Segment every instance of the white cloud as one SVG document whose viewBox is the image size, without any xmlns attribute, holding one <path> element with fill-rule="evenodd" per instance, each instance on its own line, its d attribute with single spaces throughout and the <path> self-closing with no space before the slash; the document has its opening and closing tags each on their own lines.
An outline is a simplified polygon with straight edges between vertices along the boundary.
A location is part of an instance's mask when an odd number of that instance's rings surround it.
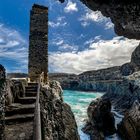
<svg viewBox="0 0 140 140">
<path fill-rule="evenodd" d="M 65 8 L 64 7 L 64 12 L 68 13 L 77 12 L 78 11 L 77 4 L 69 0 Z"/>
<path fill-rule="evenodd" d="M 88 40 L 83 44 L 86 45 L 90 45 L 95 42 L 99 41 L 101 39 L 101 35 L 97 35 L 99 36 L 95 36 L 93 40 L 92 38 Z"/>
<path fill-rule="evenodd" d="M 114 24 L 112 22 L 107 22 L 105 25 L 105 29 L 108 30 L 106 29 L 110 29 L 114 28 Z"/>
<path fill-rule="evenodd" d="M 107 18 L 102 15 L 100 11 L 95 11 L 87 10 L 86 8 L 85 13 L 85 15 L 82 15 L 79 19 L 80 22 L 81 20 L 81 25 L 85 27 L 91 24 L 89 23 L 91 22 L 106 22 L 107 20 Z"/>
<path fill-rule="evenodd" d="M 52 39 L 52 41 L 50 41 L 52 45 L 57 46 L 58 47 L 58 51 L 63 52 L 68 52 L 77 51 L 78 50 L 78 46 L 74 44 L 71 43 L 71 44 L 66 40 L 60 37 L 56 37 L 58 38 Z"/>
<path fill-rule="evenodd" d="M 3 59 L 9 59 L 11 61 L 16 61 L 19 66 L 20 66 L 19 69 L 24 70 L 22 69 L 26 64 L 26 70 L 27 68 L 27 62 L 28 52 L 27 54 L 28 50 L 27 47 L 28 45 L 27 40 L 24 39 L 19 32 L 15 30 L 5 26 L 6 25 L 0 24 L 0 58 Z"/>
<path fill-rule="evenodd" d="M 96 22 L 101 22 L 107 19 L 102 15 L 100 11 L 89 11 L 80 19 L 83 20 L 90 20 Z"/>
<path fill-rule="evenodd" d="M 77 51 L 78 50 L 78 46 L 74 45 L 66 44 L 65 43 L 59 46 L 59 48 L 60 51 L 70 52 L 73 51 Z"/>
<path fill-rule="evenodd" d="M 67 25 L 67 23 L 65 20 L 65 17 L 59 17 L 55 20 L 57 21 L 50 21 L 48 22 L 49 26 L 54 27 L 52 28 L 63 27 Z"/>
<path fill-rule="evenodd" d="M 109 18 L 104 17 L 100 11 L 92 11 L 86 8 L 85 11 L 85 15 L 83 15 L 79 18 L 79 22 L 80 21 L 82 26 L 85 27 L 91 25 L 89 24 L 93 22 L 98 23 L 104 23 L 104 27 L 106 30 L 111 29 L 115 26 L 114 25 L 110 20 Z"/>
<path fill-rule="evenodd" d="M 58 46 L 63 44 L 64 42 L 65 41 L 61 40 L 57 42 L 56 43 L 57 47 Z"/>
<path fill-rule="evenodd" d="M 131 54 L 137 45 L 138 47 L 139 41 L 135 40 L 131 40 L 121 37 L 115 37 L 111 40 L 101 40 L 97 42 L 93 42 L 89 44 L 89 49 L 79 52 L 71 52 L 51 53 L 49 57 L 49 60 L 50 68 L 54 70 L 54 72 L 58 72 L 75 73 L 80 73 L 84 71 L 93 70 L 104 68 L 121 65 L 125 63 L 130 61 L 131 55 Z"/>
</svg>

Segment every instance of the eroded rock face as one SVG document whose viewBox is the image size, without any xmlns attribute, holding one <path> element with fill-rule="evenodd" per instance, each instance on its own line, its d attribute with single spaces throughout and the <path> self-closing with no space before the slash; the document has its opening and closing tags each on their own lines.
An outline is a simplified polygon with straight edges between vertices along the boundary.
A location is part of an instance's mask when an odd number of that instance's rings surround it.
<svg viewBox="0 0 140 140">
<path fill-rule="evenodd" d="M 126 77 L 125 77 L 123 81 L 114 88 L 113 89 L 110 87 L 107 92 L 102 98 L 105 99 L 109 99 L 112 103 L 115 109 L 122 113 L 123 113 L 132 107 L 133 104 L 135 100 L 136 100 L 140 101 L 140 72 L 136 72 L 131 75 Z"/>
<path fill-rule="evenodd" d="M 42 86 L 41 93 L 40 101 L 41 103 L 41 116 L 43 127 L 44 140 L 79 140 L 79 136 L 78 134 L 77 127 L 74 116 L 72 112 L 70 106 L 63 102 L 62 94 L 62 90 L 61 87 L 59 83 L 55 81 L 51 82 L 50 82 L 48 86 L 47 85 L 43 87 Z"/>
<path fill-rule="evenodd" d="M 116 131 L 115 124 L 115 120 L 113 114 L 111 112 L 111 102 L 109 100 L 105 100 L 97 99 L 99 100 L 92 101 L 89 106 L 87 111 L 88 115 L 88 122 L 84 128 L 83 129 L 84 132 L 89 134 L 91 138 L 91 140 L 100 140 L 104 139 L 105 136 L 113 135 Z"/>
<path fill-rule="evenodd" d="M 120 123 L 118 127 L 120 129 L 118 130 L 121 135 L 122 136 L 124 140 L 140 140 L 140 105 L 138 101 L 135 101 L 131 109 L 128 111 L 127 112 L 124 117 L 124 118 L 121 123 Z"/>
<path fill-rule="evenodd" d="M 3 140 L 4 138 L 4 121 L 5 113 L 4 115 L 5 101 L 5 97 L 4 99 L 5 94 L 5 90 L 6 86 L 5 82 L 6 82 L 5 72 L 5 68 L 1 65 L 0 66 L 0 140 Z"/>
</svg>

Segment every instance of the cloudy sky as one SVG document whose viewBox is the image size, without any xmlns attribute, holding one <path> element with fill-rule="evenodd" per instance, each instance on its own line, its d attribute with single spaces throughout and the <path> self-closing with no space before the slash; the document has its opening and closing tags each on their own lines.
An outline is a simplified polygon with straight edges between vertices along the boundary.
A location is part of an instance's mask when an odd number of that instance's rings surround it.
<svg viewBox="0 0 140 140">
<path fill-rule="evenodd" d="M 28 72 L 28 44 L 30 11 L 33 3 L 36 3 L 50 7 L 49 8 L 49 71 L 52 72 L 80 73 L 84 71 L 97 69 L 120 65 L 126 62 L 129 62 L 132 51 L 138 46 L 139 41 L 134 40 L 130 40 L 126 38 L 122 37 L 118 37 L 114 32 L 113 25 L 109 18 L 104 18 L 99 11 L 94 12 L 85 7 L 79 0 L 68 0 L 62 4 L 55 0 L 22 0 L 22 2 L 18 0 L 14 0 L 14 2 L 10 0 L 2 0 L 0 7 L 0 64 L 3 64 L 7 70 L 7 72 Z"/>
</svg>

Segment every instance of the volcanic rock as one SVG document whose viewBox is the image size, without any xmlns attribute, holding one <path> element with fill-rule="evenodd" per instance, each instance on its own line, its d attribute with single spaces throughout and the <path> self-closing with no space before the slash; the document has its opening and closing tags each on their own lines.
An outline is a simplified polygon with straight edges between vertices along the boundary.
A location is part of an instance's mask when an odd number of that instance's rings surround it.
<svg viewBox="0 0 140 140">
<path fill-rule="evenodd" d="M 105 135 L 106 136 L 113 135 L 116 131 L 115 124 L 115 120 L 113 114 L 111 112 L 111 102 L 109 100 L 105 100 L 97 99 L 99 100 L 92 101 L 89 106 L 87 111 L 88 115 L 88 121 L 86 125 L 83 129 L 84 132 L 89 134 L 91 138 L 91 140 L 94 140 L 95 138 L 101 140 L 99 139 L 103 139 Z"/>
<path fill-rule="evenodd" d="M 123 138 L 125 140 L 140 140 L 140 103 L 136 100 L 133 105 L 132 108 L 128 111 L 126 113 L 122 121 L 118 126 L 118 130 L 120 134 Z"/>
</svg>

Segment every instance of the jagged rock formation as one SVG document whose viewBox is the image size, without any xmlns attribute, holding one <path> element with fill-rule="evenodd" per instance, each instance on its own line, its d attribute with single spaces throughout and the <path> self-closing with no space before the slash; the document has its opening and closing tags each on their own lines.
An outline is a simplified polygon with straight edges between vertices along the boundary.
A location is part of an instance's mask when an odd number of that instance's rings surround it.
<svg viewBox="0 0 140 140">
<path fill-rule="evenodd" d="M 83 129 L 84 132 L 89 134 L 91 139 L 92 140 L 104 140 L 105 136 L 113 135 L 116 131 L 115 124 L 115 120 L 113 114 L 112 112 L 111 114 L 111 104 L 109 100 L 102 100 L 98 99 L 96 100 L 91 102 L 87 110 L 88 116 L 88 121 L 86 125 Z"/>
<path fill-rule="evenodd" d="M 109 99 L 112 103 L 115 109 L 120 112 L 123 113 L 129 109 L 130 109 L 134 102 L 136 100 L 140 101 L 140 72 L 135 72 L 135 73 L 129 76 L 125 77 L 123 81 L 112 89 L 111 87 L 109 88 L 107 92 L 102 98 L 105 99 Z"/>
<path fill-rule="evenodd" d="M 135 101 L 131 109 L 127 111 L 122 121 L 118 126 L 119 129 L 118 130 L 121 136 L 122 136 L 124 140 L 139 140 L 140 138 L 140 105 L 138 101 Z"/>
<path fill-rule="evenodd" d="M 3 140 L 4 138 L 4 129 L 5 119 L 4 121 L 5 115 L 4 111 L 5 105 L 5 97 L 4 99 L 5 93 L 4 95 L 6 86 L 5 84 L 6 80 L 5 73 L 5 69 L 1 64 L 0 66 L 0 140 Z"/>
<path fill-rule="evenodd" d="M 140 139 L 139 130 L 140 127 L 139 120 L 140 122 L 139 117 L 140 113 L 139 110 L 140 106 L 138 102 L 140 102 L 140 71 L 138 72 L 136 72 L 131 75 L 124 77 L 123 81 L 119 84 L 117 85 L 112 88 L 112 86 L 110 86 L 106 94 L 96 101 L 92 101 L 89 106 L 87 111 L 88 113 L 88 122 L 85 126 L 83 130 L 85 132 L 91 135 L 91 139 L 95 139 L 94 138 L 98 140 L 103 139 L 102 137 L 102 133 L 99 132 L 102 131 L 98 129 L 94 126 L 100 126 L 102 121 L 104 120 L 106 123 L 107 121 L 107 127 L 106 125 L 105 130 L 107 130 L 111 133 L 113 129 L 114 128 L 110 129 L 109 124 L 113 124 L 113 120 L 108 116 L 107 117 L 101 113 L 99 111 L 101 106 L 100 103 L 104 102 L 109 101 L 112 103 L 114 110 L 126 116 L 124 118 L 123 120 L 119 126 L 119 130 L 118 130 L 122 137 L 126 140 L 138 140 Z M 100 118 L 100 114 L 103 118 L 101 120 Z M 109 108 L 109 103 L 108 105 L 108 110 Z M 108 121 L 107 119 L 105 120 L 105 118 L 108 118 Z M 102 107 L 104 108 L 105 107 L 106 109 L 106 106 Z M 103 112 L 105 111 L 100 111 Z M 115 128 L 114 131 L 115 133 Z"/>
<path fill-rule="evenodd" d="M 44 139 L 47 140 L 79 140 L 79 136 L 78 134 L 77 127 L 74 116 L 72 112 L 70 106 L 63 102 L 62 94 L 62 90 L 61 87 L 59 83 L 55 81 L 53 81 L 48 84 L 50 85 L 43 86 L 41 90 L 41 96 L 40 100 L 41 104 L 41 119 L 42 119 Z"/>
<path fill-rule="evenodd" d="M 128 38 L 135 39 L 140 39 L 140 28 L 139 24 L 140 16 L 140 2 L 137 0 L 101 0 L 81 0 L 84 4 L 92 10 L 95 11 L 101 11 L 102 14 L 107 17 L 110 17 L 112 22 L 113 22 L 115 26 L 114 27 L 116 33 L 120 36 L 124 36 Z"/>
</svg>

